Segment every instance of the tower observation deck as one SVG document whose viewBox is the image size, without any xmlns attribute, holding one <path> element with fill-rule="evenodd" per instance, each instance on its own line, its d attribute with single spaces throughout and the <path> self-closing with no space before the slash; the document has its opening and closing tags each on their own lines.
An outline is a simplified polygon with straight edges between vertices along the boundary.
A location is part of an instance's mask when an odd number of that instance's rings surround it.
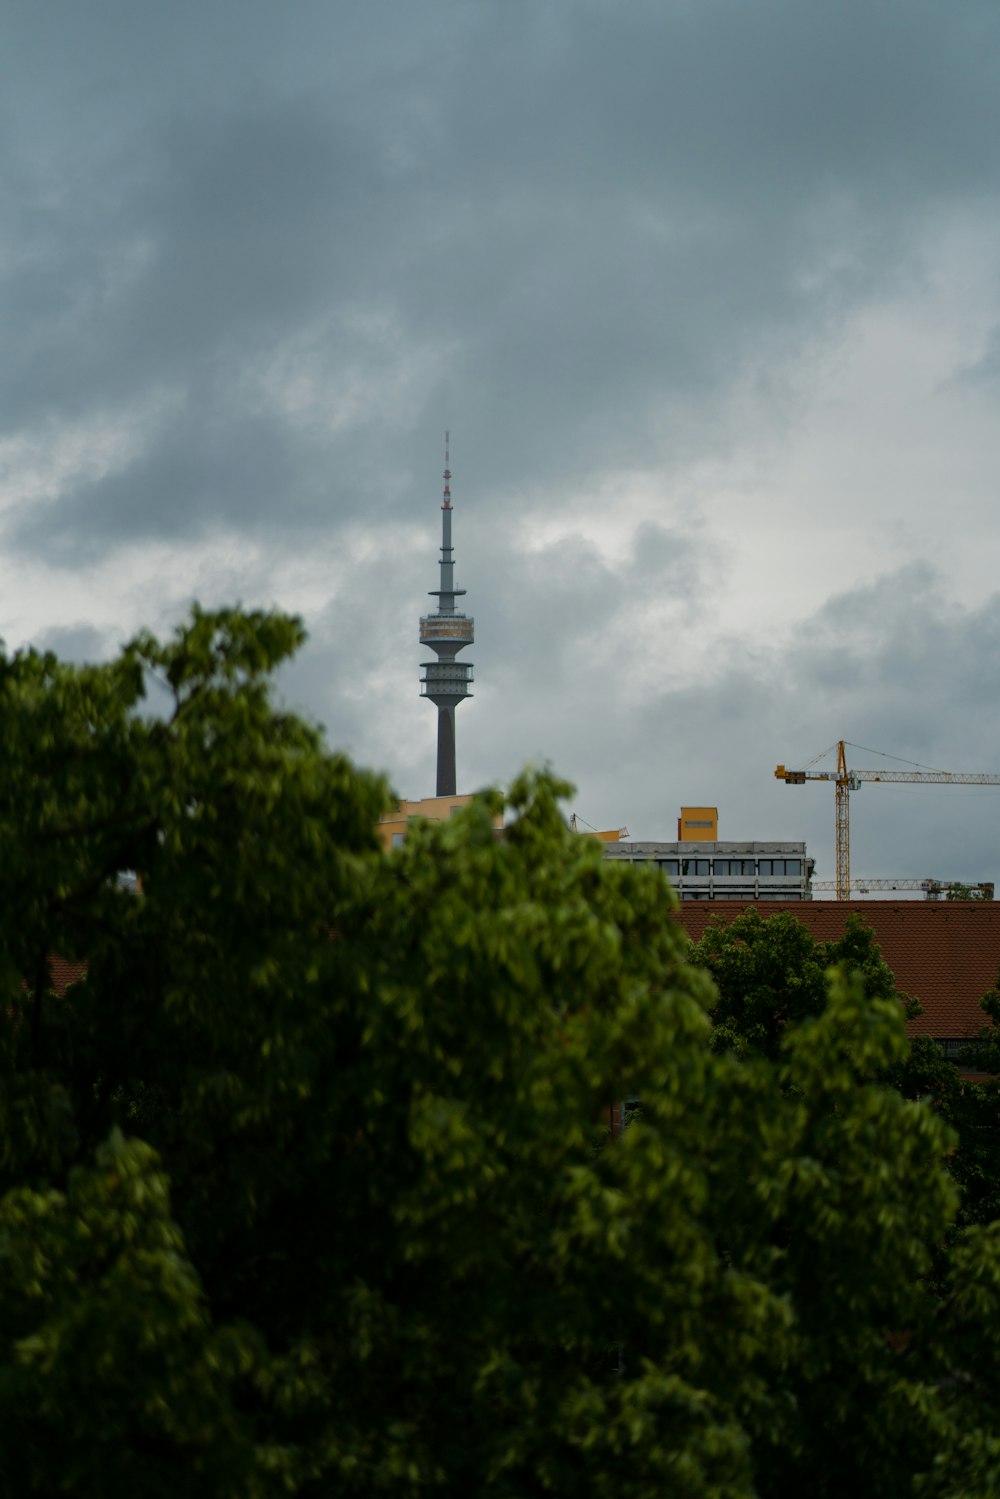
<svg viewBox="0 0 1000 1499">
<path fill-rule="evenodd" d="M 446 461 L 442 510 L 442 535 L 439 589 L 429 591 L 438 601 L 437 611 L 420 618 L 420 642 L 436 654 L 437 660 L 422 663 L 422 695 L 435 704 L 438 711 L 438 730 L 436 795 L 443 796 L 456 794 L 455 710 L 462 701 L 471 696 L 470 685 L 473 680 L 473 664 L 457 662 L 458 652 L 474 642 L 474 619 L 456 609 L 456 599 L 466 592 L 454 587 L 454 570 L 448 438 L 446 433 Z"/>
</svg>

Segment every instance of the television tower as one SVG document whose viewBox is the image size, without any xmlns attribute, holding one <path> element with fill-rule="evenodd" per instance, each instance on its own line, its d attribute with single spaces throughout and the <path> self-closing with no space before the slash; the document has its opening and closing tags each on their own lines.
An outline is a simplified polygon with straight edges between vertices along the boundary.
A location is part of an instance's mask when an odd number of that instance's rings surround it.
<svg viewBox="0 0 1000 1499">
<path fill-rule="evenodd" d="M 459 651 L 474 641 L 474 618 L 456 610 L 455 601 L 467 591 L 454 587 L 454 567 L 451 528 L 452 510 L 450 490 L 449 436 L 446 432 L 440 571 L 440 588 L 429 593 L 438 599 L 437 612 L 420 618 L 420 642 L 436 653 L 438 660 L 423 663 L 422 695 L 435 704 L 438 712 L 437 775 L 437 796 L 455 795 L 456 789 L 455 710 L 462 701 L 473 694 L 468 690 L 473 678 L 473 666 L 455 660 Z"/>
</svg>

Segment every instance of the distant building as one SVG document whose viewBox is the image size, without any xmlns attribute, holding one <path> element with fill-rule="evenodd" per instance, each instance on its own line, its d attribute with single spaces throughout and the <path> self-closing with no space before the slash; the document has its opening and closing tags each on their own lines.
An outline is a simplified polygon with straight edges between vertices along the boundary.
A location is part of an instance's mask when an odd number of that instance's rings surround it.
<svg viewBox="0 0 1000 1499">
<path fill-rule="evenodd" d="M 570 818 L 570 830 L 583 836 L 589 837 L 602 842 L 618 842 L 629 837 L 629 829 L 625 827 L 603 830 L 596 829 L 587 823 L 574 812 Z"/>
<path fill-rule="evenodd" d="M 603 850 L 605 859 L 656 864 L 668 878 L 683 901 L 811 901 L 810 880 L 815 862 L 808 857 L 805 842 L 762 842 L 682 841 L 670 843 L 643 842 L 608 843 Z"/>
<path fill-rule="evenodd" d="M 609 842 L 603 853 L 606 859 L 651 863 L 662 869 L 683 901 L 731 900 L 744 902 L 794 900 L 810 900 L 814 861 L 807 856 L 805 842 L 727 842 L 718 840 L 718 810 L 714 807 L 682 807 L 678 819 L 678 842 L 622 841 Z"/>
<path fill-rule="evenodd" d="M 400 800 L 395 810 L 384 817 L 377 826 L 377 832 L 385 848 L 399 847 L 404 841 L 409 824 L 417 820 L 444 821 L 474 800 L 471 794 L 428 797 L 414 801 Z M 502 825 L 502 813 L 494 816 L 494 825 L 499 829 Z"/>
</svg>

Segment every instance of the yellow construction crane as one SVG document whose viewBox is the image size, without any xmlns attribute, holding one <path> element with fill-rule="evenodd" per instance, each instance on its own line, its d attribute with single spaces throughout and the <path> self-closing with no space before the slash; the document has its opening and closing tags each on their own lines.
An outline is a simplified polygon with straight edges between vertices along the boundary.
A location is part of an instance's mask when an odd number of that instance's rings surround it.
<svg viewBox="0 0 1000 1499">
<path fill-rule="evenodd" d="M 891 782 L 896 783 L 1000 785 L 1000 773 L 956 773 L 933 770 L 849 770 L 846 763 L 845 740 L 837 743 L 837 769 L 825 771 L 808 769 L 792 770 L 778 764 L 774 775 L 788 785 L 803 784 L 808 780 L 833 781 L 835 786 L 836 822 L 836 900 L 849 900 L 851 887 L 850 864 L 849 794 L 865 783 Z"/>
</svg>

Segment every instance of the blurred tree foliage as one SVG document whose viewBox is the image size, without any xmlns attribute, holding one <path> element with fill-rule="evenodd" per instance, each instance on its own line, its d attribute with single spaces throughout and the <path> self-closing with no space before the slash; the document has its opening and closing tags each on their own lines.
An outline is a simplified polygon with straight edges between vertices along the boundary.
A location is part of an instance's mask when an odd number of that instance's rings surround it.
<svg viewBox="0 0 1000 1499">
<path fill-rule="evenodd" d="M 1000 1490 L 997 1408 L 1000 1248 L 994 1228 L 970 1229 L 951 1256 L 946 1291 L 934 1295 L 925 1278 L 956 1217 L 957 1191 L 943 1161 L 955 1138 L 933 1107 L 883 1082 L 908 1057 L 900 1004 L 859 977 L 801 962 L 813 1004 L 790 997 L 779 1033 L 757 1026 L 752 1045 L 713 1047 L 710 1017 L 721 999 L 679 930 L 656 872 L 602 862 L 600 846 L 565 831 L 552 778 L 523 778 L 510 791 L 507 836 L 494 836 L 495 795 L 444 823 L 415 826 L 403 849 L 385 856 L 372 835 L 388 789 L 324 748 L 318 732 L 273 706 L 270 676 L 302 639 L 298 623 L 280 616 L 201 612 L 167 645 L 143 635 L 106 667 L 73 668 L 31 653 L 0 661 L 2 896 L 0 950 L 0 1490 L 10 1494 L 611 1496 L 980 1495 Z M 48 956 L 85 958 L 87 977 L 61 998 L 50 992 Z M 642 1113 L 618 1141 L 602 1125 L 610 1099 L 641 1096 Z M 170 703 L 163 715 L 141 711 L 154 682 Z"/>
<path fill-rule="evenodd" d="M 868 1000 L 895 1000 L 908 1017 L 921 1013 L 919 999 L 897 990 L 893 975 L 878 946 L 874 931 L 856 912 L 848 915 L 842 937 L 832 942 L 818 942 L 804 924 L 788 911 L 765 916 L 752 907 L 727 924 L 711 924 L 691 951 L 691 960 L 709 972 L 718 991 L 710 1009 L 713 1048 L 744 1056 L 763 1055 L 775 1060 L 781 1053 L 788 1028 L 825 1011 L 828 969 L 839 967 L 855 976 Z M 908 1099 L 928 1101 L 957 1134 L 957 1144 L 948 1157 L 949 1168 L 961 1191 L 957 1227 L 991 1223 L 1000 1216 L 1000 1088 L 995 1077 L 976 1080 L 962 1075 L 931 1037 L 915 1037 L 908 1048 L 876 1077 L 899 1090 Z M 981 1002 L 991 1022 L 966 1052 L 962 1063 L 988 1074 L 1000 1074 L 1000 992 L 993 990 Z"/>
</svg>

